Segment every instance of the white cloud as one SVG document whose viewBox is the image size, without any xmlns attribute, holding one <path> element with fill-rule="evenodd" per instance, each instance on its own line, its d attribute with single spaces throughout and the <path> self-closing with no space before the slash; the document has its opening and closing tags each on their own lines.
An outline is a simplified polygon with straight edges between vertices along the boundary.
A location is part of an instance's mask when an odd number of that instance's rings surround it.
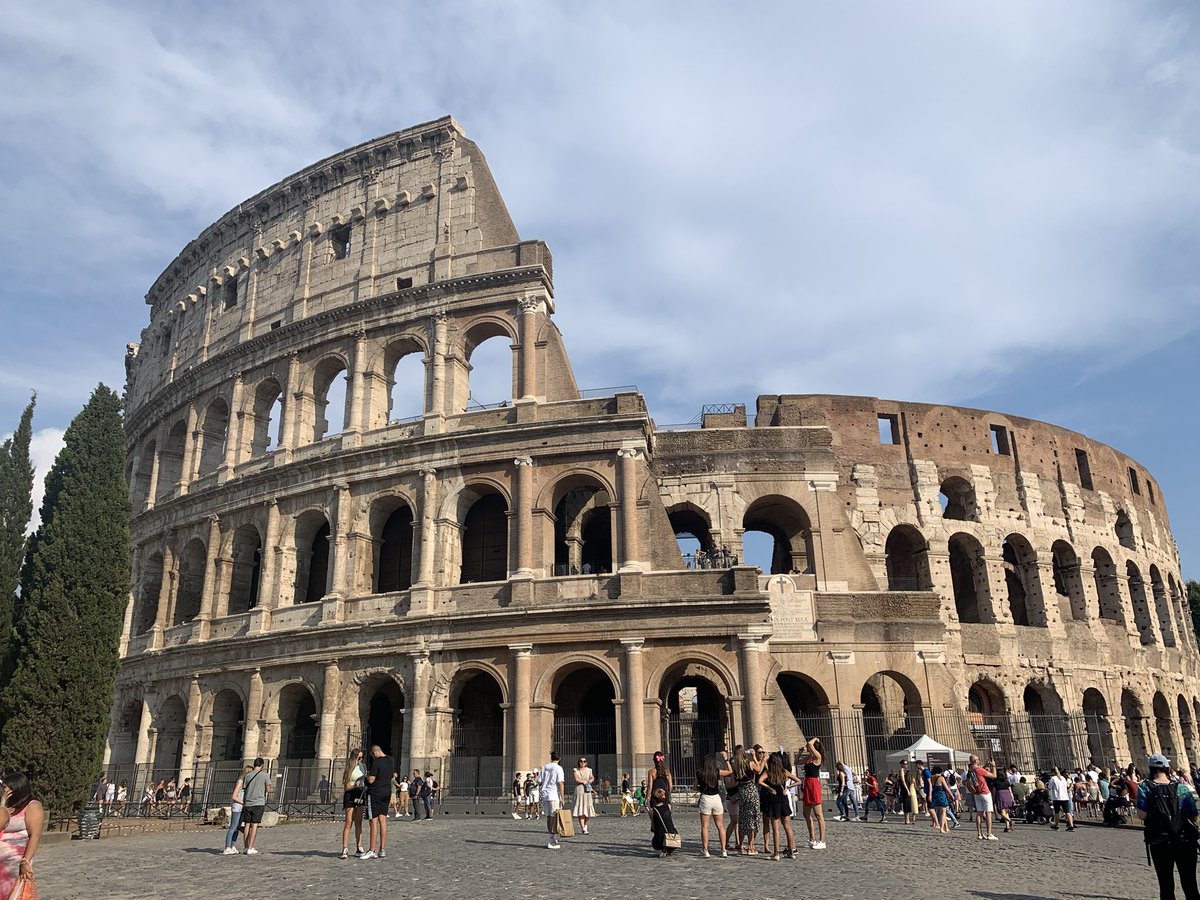
<svg viewBox="0 0 1200 900">
<path fill-rule="evenodd" d="M 40 523 L 40 511 L 45 489 L 45 478 L 58 454 L 64 446 L 65 430 L 47 427 L 34 431 L 31 437 L 30 448 L 30 457 L 34 466 L 33 513 L 28 532 L 32 533 Z"/>
</svg>

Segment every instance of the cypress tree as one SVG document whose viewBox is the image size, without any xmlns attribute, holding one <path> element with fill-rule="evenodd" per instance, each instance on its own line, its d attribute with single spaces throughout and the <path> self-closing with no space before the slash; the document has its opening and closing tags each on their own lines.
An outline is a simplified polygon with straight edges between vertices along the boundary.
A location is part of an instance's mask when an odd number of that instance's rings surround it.
<svg viewBox="0 0 1200 900">
<path fill-rule="evenodd" d="M 32 434 L 32 418 L 36 399 L 36 394 L 24 410 L 15 433 L 0 448 L 0 688 L 6 683 L 11 673 L 11 661 L 14 615 L 17 592 L 26 550 L 26 532 L 32 511 L 33 466 L 30 459 L 30 445 Z"/>
<path fill-rule="evenodd" d="M 120 398 L 101 384 L 65 433 L 65 444 L 48 475 L 40 525 L 30 542 L 21 582 L 21 597 L 16 616 L 16 650 L 14 672 L 2 699 L 7 721 L 0 742 L 0 760 L 27 772 L 51 815 L 68 814 L 98 773 L 108 730 L 123 613 L 129 595 L 128 500 L 124 474 L 124 449 Z"/>
</svg>

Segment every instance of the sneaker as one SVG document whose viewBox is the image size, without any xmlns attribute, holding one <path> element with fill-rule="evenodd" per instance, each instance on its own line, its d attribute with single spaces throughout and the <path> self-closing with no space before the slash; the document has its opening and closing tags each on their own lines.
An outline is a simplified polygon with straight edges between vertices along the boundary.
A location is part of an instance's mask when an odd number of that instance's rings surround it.
<svg viewBox="0 0 1200 900">
<path fill-rule="evenodd" d="M 256 848 L 250 847 L 245 850 L 245 855 L 256 855 L 260 853 Z"/>
<path fill-rule="evenodd" d="M 366 851 L 360 846 L 356 848 L 355 854 L 356 858 L 361 858 Z"/>
<path fill-rule="evenodd" d="M 708 849 L 706 848 L 702 850 L 702 857 L 705 858 L 710 858 L 710 854 Z"/>
<path fill-rule="evenodd" d="M 727 850 L 723 848 L 721 851 L 721 858 L 728 858 L 728 854 Z"/>
<path fill-rule="evenodd" d="M 377 855 L 374 850 L 370 850 L 357 857 L 361 860 L 368 860 L 377 858 Z"/>
<path fill-rule="evenodd" d="M 1076 826 L 1071 825 L 1073 826 L 1067 826 L 1065 830 L 1069 832 L 1076 830 Z"/>
<path fill-rule="evenodd" d="M 346 848 L 343 848 L 339 857 L 340 860 L 344 860 L 348 859 L 348 853 Z"/>
<path fill-rule="evenodd" d="M 827 849 L 827 844 L 823 841 L 816 841 L 813 845 L 813 850 L 823 850 Z"/>
<path fill-rule="evenodd" d="M 223 855 L 239 855 L 239 852 L 236 847 L 228 846 L 222 852 Z"/>
<path fill-rule="evenodd" d="M 547 849 L 555 850 L 560 849 L 561 845 L 556 841 L 552 841 L 547 844 Z"/>
<path fill-rule="evenodd" d="M 515 812 L 511 814 L 513 819 L 516 820 L 521 820 L 521 816 L 517 813 Z"/>
<path fill-rule="evenodd" d="M 998 841 L 998 838 L 993 834 L 988 834 L 985 839 L 989 841 Z"/>
<path fill-rule="evenodd" d="M 587 828 L 583 827 L 581 831 L 582 834 L 586 835 L 589 833 Z"/>
<path fill-rule="evenodd" d="M 814 847 L 815 841 L 811 840 L 807 840 L 807 845 L 809 849 L 814 849 Z"/>
<path fill-rule="evenodd" d="M 381 859 L 386 858 L 386 849 L 381 849 L 377 854 L 377 858 Z"/>
</svg>

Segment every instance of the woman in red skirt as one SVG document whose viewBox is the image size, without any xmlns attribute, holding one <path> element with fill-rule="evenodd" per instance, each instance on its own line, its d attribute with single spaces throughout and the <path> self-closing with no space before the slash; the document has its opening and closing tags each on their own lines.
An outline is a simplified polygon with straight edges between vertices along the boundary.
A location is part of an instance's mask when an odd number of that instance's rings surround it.
<svg viewBox="0 0 1200 900">
<path fill-rule="evenodd" d="M 822 806 L 822 796 L 820 780 L 820 768 L 823 761 L 823 748 L 818 738 L 808 739 L 803 750 L 797 754 L 803 762 L 803 812 L 809 835 L 809 847 L 814 850 L 826 850 L 826 829 Z M 814 817 L 817 823 L 814 828 Z"/>
</svg>

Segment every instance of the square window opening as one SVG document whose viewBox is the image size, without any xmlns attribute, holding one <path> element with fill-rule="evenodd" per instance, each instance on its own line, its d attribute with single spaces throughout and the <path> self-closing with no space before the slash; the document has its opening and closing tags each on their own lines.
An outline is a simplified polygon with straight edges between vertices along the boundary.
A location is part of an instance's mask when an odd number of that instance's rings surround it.
<svg viewBox="0 0 1200 900">
<path fill-rule="evenodd" d="M 340 225 L 330 229 L 329 238 L 333 253 L 333 259 L 345 259 L 349 257 L 351 252 L 351 227 L 348 225 Z"/>
<path fill-rule="evenodd" d="M 237 306 L 238 292 L 238 280 L 236 276 L 231 276 L 225 282 L 222 289 L 223 305 L 223 309 L 228 310 Z"/>
<path fill-rule="evenodd" d="M 1152 506 L 1155 502 L 1155 495 L 1152 482 L 1147 477 L 1146 482 L 1147 497 Z"/>
<path fill-rule="evenodd" d="M 274 330 L 280 327 L 283 321 L 280 320 L 276 320 L 270 323 L 270 330 Z"/>
<path fill-rule="evenodd" d="M 887 414 L 878 414 L 877 421 L 880 444 L 899 444 L 900 440 L 899 423 L 898 416 Z"/>
<path fill-rule="evenodd" d="M 990 429 L 991 450 L 994 455 L 1011 455 L 1011 450 L 1009 436 L 1007 428 L 1003 425 L 991 424 Z"/>
<path fill-rule="evenodd" d="M 1129 478 L 1131 489 L 1134 495 L 1139 495 L 1141 494 L 1139 482 L 1137 473 L 1133 467 L 1129 467 L 1128 470 Z"/>
<path fill-rule="evenodd" d="M 396 286 L 397 290 L 402 290 L 410 288 L 413 286 L 413 279 L 410 277 L 398 277 L 396 280 Z"/>
<path fill-rule="evenodd" d="M 1076 449 L 1075 453 L 1077 466 L 1081 487 L 1090 490 L 1094 489 L 1089 459 L 1087 452 L 1081 449 Z"/>
</svg>

